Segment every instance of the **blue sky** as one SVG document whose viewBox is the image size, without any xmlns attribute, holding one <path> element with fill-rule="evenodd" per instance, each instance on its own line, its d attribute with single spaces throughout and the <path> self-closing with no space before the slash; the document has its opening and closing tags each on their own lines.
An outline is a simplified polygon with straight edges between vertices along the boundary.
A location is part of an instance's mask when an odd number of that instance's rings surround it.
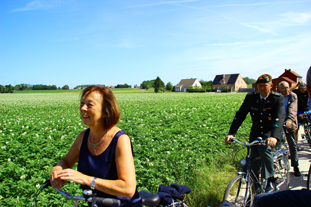
<svg viewBox="0 0 311 207">
<path fill-rule="evenodd" d="M 0 84 L 41 84 L 62 86 L 68 84 L 70 88 L 84 84 L 96 84 L 115 85 L 120 84 L 139 85 L 145 80 L 152 80 L 158 76 L 166 83 L 171 82 L 174 86 L 183 78 L 196 78 L 200 80 L 212 80 L 218 74 L 240 73 L 242 77 L 257 78 L 260 74 L 269 73 L 274 79 L 290 68 L 305 78 L 306 71 L 311 65 L 311 0 L 286 0 L 266 1 L 220 0 L 216 1 L 206 0 L 88 0 L 1 0 L 0 8 Z"/>
</svg>

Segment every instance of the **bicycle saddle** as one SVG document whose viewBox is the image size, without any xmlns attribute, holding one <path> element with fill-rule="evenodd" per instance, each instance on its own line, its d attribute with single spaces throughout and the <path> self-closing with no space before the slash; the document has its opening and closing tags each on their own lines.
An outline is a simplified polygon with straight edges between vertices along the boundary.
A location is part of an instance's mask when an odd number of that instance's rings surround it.
<svg viewBox="0 0 311 207">
<path fill-rule="evenodd" d="M 158 205 L 160 201 L 160 197 L 156 194 L 151 193 L 147 191 L 139 191 L 139 194 L 142 199 L 142 201 L 143 205 L 148 206 L 156 206 Z"/>
</svg>

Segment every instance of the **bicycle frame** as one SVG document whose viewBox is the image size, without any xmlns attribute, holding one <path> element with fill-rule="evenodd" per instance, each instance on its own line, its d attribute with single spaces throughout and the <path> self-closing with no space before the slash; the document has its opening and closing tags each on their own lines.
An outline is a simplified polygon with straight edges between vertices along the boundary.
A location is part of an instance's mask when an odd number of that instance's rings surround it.
<svg viewBox="0 0 311 207">
<path fill-rule="evenodd" d="M 245 146 L 247 149 L 247 153 L 244 159 L 240 159 L 240 165 L 244 168 L 236 174 L 241 177 L 234 177 L 229 184 L 226 190 L 224 197 L 224 201 L 229 198 L 229 196 L 231 189 L 234 185 L 235 182 L 237 185 L 236 187 L 237 191 L 233 191 L 235 198 L 231 201 L 241 206 L 251 205 L 253 199 L 255 195 L 265 192 L 265 185 L 267 181 L 261 177 L 257 176 L 253 170 L 251 162 L 260 160 L 261 158 L 260 156 L 251 158 L 250 157 L 251 146 L 256 145 L 266 145 L 264 141 L 260 138 L 250 143 L 243 143 L 239 141 L 232 137 L 230 143 L 234 142 L 234 141 L 240 144 Z M 286 149 L 283 148 L 272 152 L 273 158 L 273 167 L 276 174 L 279 175 L 276 179 L 276 188 L 280 188 L 281 185 L 285 183 L 288 178 L 289 181 L 288 172 L 288 154 L 289 152 L 286 144 Z"/>
<path fill-rule="evenodd" d="M 250 183 L 251 178 L 253 181 L 252 185 L 253 184 L 256 191 L 255 194 L 257 194 L 261 192 L 263 192 L 263 188 L 261 183 L 260 183 L 259 179 L 255 174 L 250 165 L 251 161 L 262 159 L 259 157 L 257 157 L 250 159 L 250 146 L 246 146 L 247 148 L 247 154 L 245 158 L 245 166 L 244 164 L 243 169 L 242 173 L 241 171 L 236 174 L 241 175 L 245 175 L 246 183 L 246 189 L 244 201 L 244 205 L 246 205 L 248 197 L 249 192 L 248 191 Z M 241 183 L 240 182 L 239 185 L 239 189 L 241 185 Z M 236 194 L 239 194 L 239 190 L 238 193 Z"/>
</svg>

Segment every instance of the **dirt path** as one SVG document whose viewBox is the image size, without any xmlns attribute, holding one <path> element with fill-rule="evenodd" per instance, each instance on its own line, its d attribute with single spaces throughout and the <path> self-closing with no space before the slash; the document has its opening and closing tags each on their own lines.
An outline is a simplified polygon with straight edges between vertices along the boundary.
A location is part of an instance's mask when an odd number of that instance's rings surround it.
<svg viewBox="0 0 311 207">
<path fill-rule="evenodd" d="M 307 175 L 309 170 L 311 159 L 311 149 L 308 144 L 306 139 L 302 139 L 300 135 L 303 134 L 303 130 L 299 130 L 299 137 L 298 142 L 299 148 L 303 148 L 298 152 L 299 166 L 299 167 L 301 174 L 301 176 L 300 177 L 296 177 L 295 178 L 293 169 L 291 166 L 290 174 L 291 178 L 290 183 L 290 189 L 299 189 L 306 188 L 307 179 Z"/>
</svg>

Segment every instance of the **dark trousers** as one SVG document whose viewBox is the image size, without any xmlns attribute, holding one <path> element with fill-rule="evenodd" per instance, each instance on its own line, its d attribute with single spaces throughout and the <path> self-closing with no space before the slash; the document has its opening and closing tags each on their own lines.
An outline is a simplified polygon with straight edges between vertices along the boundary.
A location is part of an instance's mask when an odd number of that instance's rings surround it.
<svg viewBox="0 0 311 207">
<path fill-rule="evenodd" d="M 263 193 L 258 195 L 254 198 L 254 202 L 253 207 L 306 207 L 311 206 L 311 190 L 303 189 L 301 190 L 289 190 L 277 191 L 270 193 Z"/>
<path fill-rule="evenodd" d="M 251 167 L 258 179 L 259 179 L 260 169 L 261 167 L 261 177 L 266 179 L 274 176 L 273 160 L 272 151 L 270 146 L 263 146 L 259 145 L 251 148 L 250 158 L 252 158 L 260 156 L 262 158 L 259 160 L 250 162 L 251 166 Z"/>
<path fill-rule="evenodd" d="M 299 163 L 298 165 L 298 159 L 297 146 L 295 136 L 295 131 L 291 132 L 285 132 L 287 131 L 285 127 L 284 126 L 284 130 L 289 147 L 290 150 L 291 164 L 292 167 L 298 167 Z"/>
</svg>

